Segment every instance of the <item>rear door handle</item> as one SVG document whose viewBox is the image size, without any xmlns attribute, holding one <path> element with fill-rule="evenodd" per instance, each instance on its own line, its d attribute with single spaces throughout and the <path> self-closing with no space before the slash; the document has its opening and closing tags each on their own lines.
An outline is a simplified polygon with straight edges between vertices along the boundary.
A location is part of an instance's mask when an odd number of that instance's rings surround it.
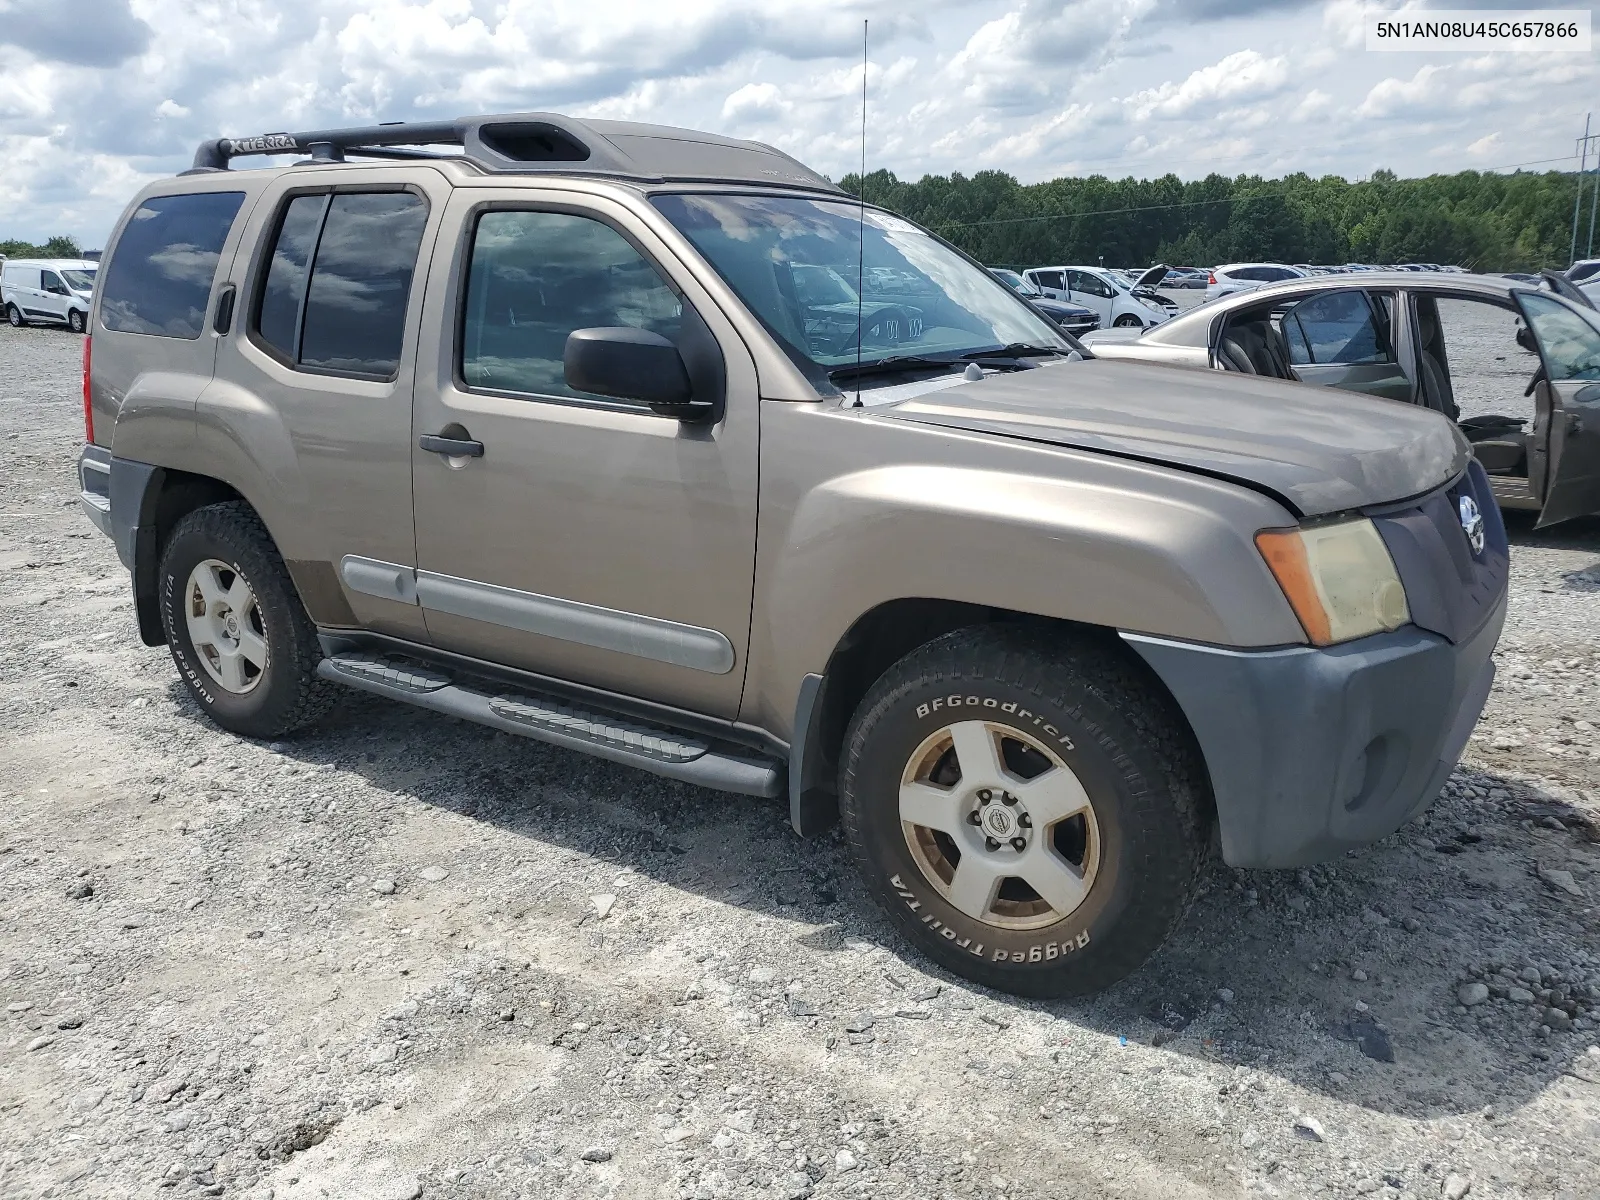
<svg viewBox="0 0 1600 1200">
<path fill-rule="evenodd" d="M 421 449 L 448 457 L 468 457 L 475 458 L 484 456 L 484 446 L 482 442 L 470 439 L 446 437 L 439 435 L 421 435 L 418 444 Z"/>
</svg>

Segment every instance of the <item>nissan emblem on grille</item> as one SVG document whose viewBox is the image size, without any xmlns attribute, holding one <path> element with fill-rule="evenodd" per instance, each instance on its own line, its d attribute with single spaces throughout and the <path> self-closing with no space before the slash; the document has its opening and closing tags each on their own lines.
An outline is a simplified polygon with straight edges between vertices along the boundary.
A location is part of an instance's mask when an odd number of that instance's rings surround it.
<svg viewBox="0 0 1600 1200">
<path fill-rule="evenodd" d="M 1464 495 L 1459 498 L 1458 505 L 1459 520 L 1473 554 L 1478 555 L 1482 554 L 1485 544 L 1485 523 L 1478 504 L 1471 496 Z"/>
</svg>

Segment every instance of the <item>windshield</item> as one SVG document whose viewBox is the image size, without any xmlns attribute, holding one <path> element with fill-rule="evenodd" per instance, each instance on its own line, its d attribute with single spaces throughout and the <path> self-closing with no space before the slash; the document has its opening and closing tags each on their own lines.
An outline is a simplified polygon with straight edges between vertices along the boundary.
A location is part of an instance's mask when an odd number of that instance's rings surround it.
<svg viewBox="0 0 1600 1200">
<path fill-rule="evenodd" d="M 96 273 L 92 271 L 69 269 L 64 269 L 60 273 L 69 288 L 75 291 L 87 291 L 93 288 Z"/>
<path fill-rule="evenodd" d="M 847 202 L 783 196 L 721 195 L 666 195 L 653 198 L 658 209 L 692 242 L 814 381 L 833 368 L 856 364 L 858 353 L 865 364 L 903 356 L 958 358 L 970 352 L 1024 344 L 1066 354 L 1076 345 L 987 272 L 908 221 Z"/>
<path fill-rule="evenodd" d="M 1041 297 L 1042 293 L 1037 287 L 1016 272 L 1003 269 L 992 269 L 992 273 L 999 279 L 1019 294 L 1030 297 Z"/>
</svg>

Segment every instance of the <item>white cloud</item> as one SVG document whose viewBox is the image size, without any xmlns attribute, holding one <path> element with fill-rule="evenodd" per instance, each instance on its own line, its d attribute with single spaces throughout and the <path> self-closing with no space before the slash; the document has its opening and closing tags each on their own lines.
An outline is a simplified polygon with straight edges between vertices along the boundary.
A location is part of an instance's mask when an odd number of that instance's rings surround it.
<svg viewBox="0 0 1600 1200">
<path fill-rule="evenodd" d="M 779 120 L 792 111 L 793 106 L 785 99 L 781 90 L 772 83 L 754 83 L 744 85 L 729 95 L 722 105 L 721 118 L 737 125 Z"/>
<path fill-rule="evenodd" d="M 1466 148 L 1466 153 L 1476 157 L 1501 154 L 1503 150 L 1503 140 L 1499 131 L 1494 131 L 1470 143 Z"/>
<path fill-rule="evenodd" d="M 1193 72 L 1180 84 L 1167 83 L 1135 94 L 1128 101 L 1136 119 L 1185 117 L 1202 110 L 1215 109 L 1222 103 L 1271 96 L 1285 89 L 1289 81 L 1288 63 L 1285 57 L 1266 58 L 1257 51 L 1248 49 L 1233 53 L 1216 63 Z"/>
</svg>

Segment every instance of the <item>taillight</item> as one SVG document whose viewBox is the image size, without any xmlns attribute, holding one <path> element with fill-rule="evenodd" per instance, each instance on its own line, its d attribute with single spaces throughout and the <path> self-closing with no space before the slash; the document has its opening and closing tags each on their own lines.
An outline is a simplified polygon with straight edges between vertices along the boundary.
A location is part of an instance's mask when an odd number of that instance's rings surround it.
<svg viewBox="0 0 1600 1200">
<path fill-rule="evenodd" d="M 91 350 L 92 340 L 88 335 L 83 338 L 82 371 L 82 386 L 83 408 L 86 441 L 92 445 L 95 441 L 91 395 Z"/>
<path fill-rule="evenodd" d="M 1208 276 L 1208 285 L 1213 286 L 1217 284 L 1216 274 L 1212 271 Z"/>
</svg>

